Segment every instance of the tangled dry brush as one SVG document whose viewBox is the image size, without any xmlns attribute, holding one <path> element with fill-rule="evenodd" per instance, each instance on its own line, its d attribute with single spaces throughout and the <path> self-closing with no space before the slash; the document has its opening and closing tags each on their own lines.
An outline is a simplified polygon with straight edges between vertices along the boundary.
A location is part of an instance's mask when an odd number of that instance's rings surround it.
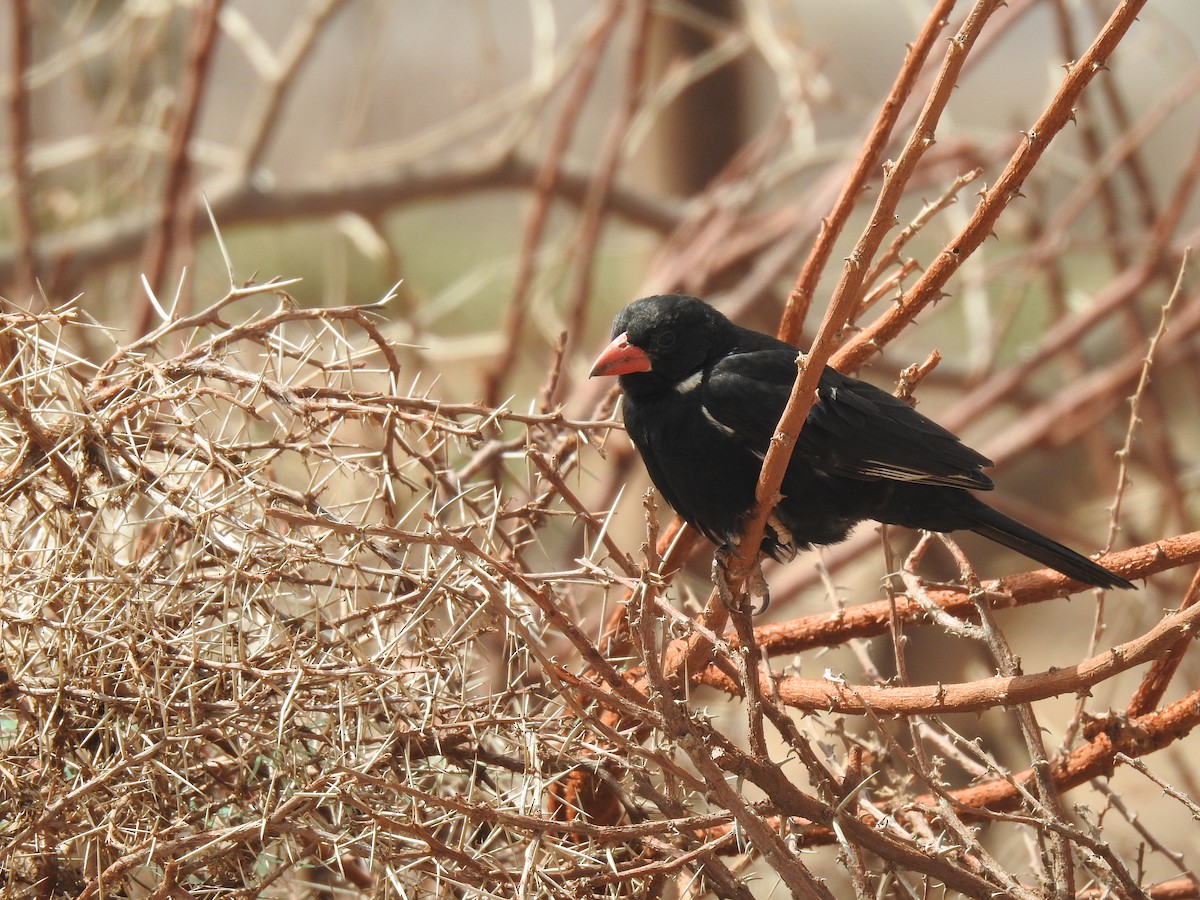
<svg viewBox="0 0 1200 900">
<path fill-rule="evenodd" d="M 172 320 L 89 371 L 71 349 L 86 330 L 88 342 L 105 339 L 77 310 L 4 318 L 4 340 L 14 352 L 3 397 L 5 715 L 4 817 L 9 879 L 108 894 L 112 886 L 167 876 L 217 885 L 265 885 L 315 864 L 354 882 L 512 884 L 533 864 L 574 865 L 575 850 L 552 831 L 537 857 L 529 853 L 530 826 L 544 820 L 545 791 L 588 752 L 596 736 L 581 731 L 553 662 L 571 625 L 566 596 L 600 602 L 616 581 L 598 562 L 607 550 L 592 538 L 576 570 L 544 571 L 543 524 L 563 513 L 563 478 L 576 467 L 581 448 L 603 439 L 612 422 L 572 422 L 555 413 L 441 403 L 403 370 L 370 308 L 299 310 L 277 284 L 235 291 L 201 314 Z"/>
</svg>

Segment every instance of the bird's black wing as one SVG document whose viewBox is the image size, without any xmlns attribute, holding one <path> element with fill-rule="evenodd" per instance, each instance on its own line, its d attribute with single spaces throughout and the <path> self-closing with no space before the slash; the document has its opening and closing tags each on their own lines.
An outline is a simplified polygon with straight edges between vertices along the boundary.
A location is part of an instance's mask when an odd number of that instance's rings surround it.
<svg viewBox="0 0 1200 900">
<path fill-rule="evenodd" d="M 794 453 L 820 472 L 860 479 L 878 479 L 989 490 L 993 482 L 979 470 L 992 462 L 960 442 L 957 437 L 903 402 L 878 388 L 826 368 L 819 385 L 818 400 L 809 414 Z M 764 455 L 796 376 L 796 350 L 776 342 L 770 347 L 729 354 L 712 366 L 701 397 L 705 413 L 725 433 L 738 436 L 754 452 Z"/>
</svg>

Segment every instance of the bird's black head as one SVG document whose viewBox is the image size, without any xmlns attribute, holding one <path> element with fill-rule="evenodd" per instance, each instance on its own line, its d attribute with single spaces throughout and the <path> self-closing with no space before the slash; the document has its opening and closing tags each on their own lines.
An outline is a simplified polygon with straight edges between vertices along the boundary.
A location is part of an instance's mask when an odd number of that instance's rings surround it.
<svg viewBox="0 0 1200 900">
<path fill-rule="evenodd" d="M 627 305 L 615 317 L 612 328 L 612 341 L 596 361 L 591 371 L 591 376 L 620 375 L 625 391 L 645 392 L 674 386 L 703 369 L 708 362 L 725 350 L 732 331 L 732 324 L 720 313 L 699 299 L 685 295 L 671 294 L 639 299 Z"/>
</svg>

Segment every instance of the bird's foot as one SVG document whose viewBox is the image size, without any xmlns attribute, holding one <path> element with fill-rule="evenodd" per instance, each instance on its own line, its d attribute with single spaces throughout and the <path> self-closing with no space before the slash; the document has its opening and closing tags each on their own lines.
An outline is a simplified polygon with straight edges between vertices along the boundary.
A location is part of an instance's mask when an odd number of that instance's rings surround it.
<svg viewBox="0 0 1200 900">
<path fill-rule="evenodd" d="M 712 576 L 719 597 L 726 608 L 732 611 L 738 609 L 741 596 L 750 597 L 761 597 L 763 601 L 761 607 L 755 610 L 751 603 L 751 612 L 756 615 L 765 612 L 770 604 L 769 587 L 762 572 L 761 561 L 756 561 L 748 575 L 737 597 L 729 580 L 729 564 L 734 555 L 732 548 L 726 546 L 718 547 L 714 556 Z"/>
<path fill-rule="evenodd" d="M 729 581 L 727 564 L 732 555 L 730 551 L 724 547 L 718 547 L 713 559 L 711 577 L 719 598 L 726 609 L 734 610 L 734 598 L 732 589 Z"/>
<path fill-rule="evenodd" d="M 747 577 L 746 587 L 749 595 L 753 597 L 759 597 L 763 600 L 761 607 L 753 611 L 755 615 L 765 613 L 769 607 L 771 599 L 768 584 L 763 574 L 760 560 L 758 560 Z"/>
</svg>

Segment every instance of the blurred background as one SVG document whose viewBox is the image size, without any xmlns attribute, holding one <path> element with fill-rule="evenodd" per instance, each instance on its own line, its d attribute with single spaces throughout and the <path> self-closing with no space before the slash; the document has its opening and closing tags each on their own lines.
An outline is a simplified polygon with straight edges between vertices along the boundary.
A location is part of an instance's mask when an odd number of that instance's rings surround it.
<svg viewBox="0 0 1200 900">
<path fill-rule="evenodd" d="M 235 0 L 11 0 L 0 15 L 0 294 L 8 314 L 72 308 L 105 329 L 77 329 L 69 346 L 90 378 L 111 354 L 176 317 L 204 311 L 237 284 L 290 278 L 287 301 L 302 309 L 373 304 L 414 396 L 528 412 L 562 409 L 580 421 L 608 414 L 612 386 L 586 379 L 615 311 L 636 296 L 675 290 L 704 296 L 742 323 L 772 332 L 932 4 L 926 0 L 698 0 L 660 3 L 577 0 L 318 0 L 277 4 Z M 1128 547 L 1191 531 L 1197 517 L 1200 372 L 1195 264 L 1183 262 L 1200 229 L 1200 4 L 1190 0 L 1150 2 L 1001 216 L 993 238 L 963 261 L 940 299 L 858 374 L 891 391 L 903 369 L 939 349 L 943 359 L 917 390 L 921 409 L 996 461 L 996 506 L 1086 553 Z M 1011 0 L 980 33 L 876 260 L 846 340 L 888 309 L 952 243 L 1116 5 L 1108 0 Z M 1144 631 L 1185 591 L 1188 575 L 1169 572 L 1135 596 L 1042 604 L 1005 614 L 1027 668 L 1061 666 Z M 878 598 L 880 579 L 917 539 L 866 524 L 845 544 L 769 569 L 773 621 Z M 648 481 L 621 433 L 597 436 L 570 474 L 571 486 L 633 556 L 648 534 L 640 499 Z M 879 192 L 885 162 L 901 153 L 950 37 L 972 7 L 958 3 L 894 130 L 816 278 L 799 343 L 809 341 Z M 911 635 L 910 677 L 919 683 L 993 675 L 993 659 L 932 628 Z M 534 495 L 520 433 L 506 433 L 496 452 L 508 476 L 492 472 L 498 508 L 512 509 Z M 539 530 L 534 553 L 543 568 L 568 567 L 593 544 L 569 514 Z M 1019 768 L 1022 752 L 1005 711 L 951 720 Z M 796 661 L 797 672 L 858 671 L 863 653 L 891 675 L 890 642 Z M 671 592 L 685 610 L 708 593 L 710 555 L 700 546 Z M 991 545 L 962 542 L 982 577 L 1024 571 L 1029 563 Z M 582 623 L 597 632 L 609 611 L 586 593 L 590 586 L 562 589 Z M 1096 708 L 1120 707 L 1139 679 L 1133 672 L 1096 687 Z M 933 581 L 958 576 L 949 555 L 932 549 L 919 570 Z M 1066 696 L 1041 706 L 1049 722 L 1078 722 L 1077 700 Z M 1180 682 L 1200 684 L 1200 666 L 1188 659 Z M 1164 320 L 1148 381 L 1142 365 Z M 1169 779 L 1189 777 L 1181 748 Z M 5 444 L 6 466 L 19 456 L 17 439 Z M 1129 397 L 1140 396 L 1134 429 Z"/>
<path fill-rule="evenodd" d="M 21 253 L 13 210 L 20 201 L 32 214 L 37 274 L 49 301 L 85 291 L 87 308 L 106 320 L 144 311 L 139 265 L 169 187 L 183 197 L 160 290 L 174 292 L 186 263 L 185 293 L 207 295 L 227 280 L 200 198 L 207 198 L 235 261 L 251 272 L 304 276 L 294 294 L 304 304 L 367 300 L 402 280 L 399 329 L 429 334 L 431 359 L 485 364 L 500 353 L 498 327 L 518 293 L 547 352 L 562 326 L 582 320 L 572 343 L 596 347 L 612 310 L 634 295 L 680 280 L 765 309 L 754 315 L 764 321 L 789 287 L 843 169 L 853 159 L 929 4 L 856 1 L 836 4 L 722 0 L 654 6 L 642 38 L 649 46 L 630 87 L 632 12 L 586 2 L 344 2 L 275 4 L 223 2 L 201 49 L 196 32 L 207 3 L 19 3 L 30 38 L 8 60 L 25 64 L 21 193 L 14 196 L 13 112 L 0 121 L 5 160 L 4 285 L 19 285 Z M 1084 149 L 1114 157 L 1117 129 L 1137 124 L 1137 160 L 1158 201 L 1168 196 L 1192 147 L 1198 100 L 1193 81 L 1200 13 L 1188 0 L 1149 4 L 1075 128 L 1066 132 L 1002 238 L 1026 234 L 1041 209 L 1053 211 L 1101 163 Z M 998 17 L 960 82 L 902 222 L 945 188 L 949 176 L 982 164 L 981 185 L 999 169 L 1105 11 L 1105 3 L 1024 3 Z M 1092 197 L 1069 223 L 1060 251 L 1076 294 L 1098 290 L 1111 274 L 1083 254 L 1096 249 L 1100 203 Z M 673 269 L 663 257 L 708 204 L 744 218 L 730 240 L 707 246 Z M 539 172 L 551 166 L 556 176 L 532 263 L 528 251 L 531 196 Z M 603 163 L 613 169 L 600 234 L 590 236 L 580 208 Z M 1014 251 L 1001 239 L 989 247 L 957 294 L 962 299 Z M 978 370 L 994 350 L 974 354 L 986 335 L 968 330 L 966 352 L 947 364 Z M 1116 199 L 1136 214 L 1136 182 L 1117 178 Z M 1009 270 L 1000 288 L 1028 294 L 1031 274 Z M 1118 91 L 1128 123 L 1117 122 L 1099 97 Z M 970 210 L 964 202 L 926 244 L 931 247 Z M 542 365 L 527 353 L 514 374 L 537 380 Z M 0 40 L 13 47 L 14 15 L 0 17 Z M 183 130 L 190 138 L 182 161 L 175 141 Z M 588 294 L 586 316 L 570 308 Z"/>
</svg>

